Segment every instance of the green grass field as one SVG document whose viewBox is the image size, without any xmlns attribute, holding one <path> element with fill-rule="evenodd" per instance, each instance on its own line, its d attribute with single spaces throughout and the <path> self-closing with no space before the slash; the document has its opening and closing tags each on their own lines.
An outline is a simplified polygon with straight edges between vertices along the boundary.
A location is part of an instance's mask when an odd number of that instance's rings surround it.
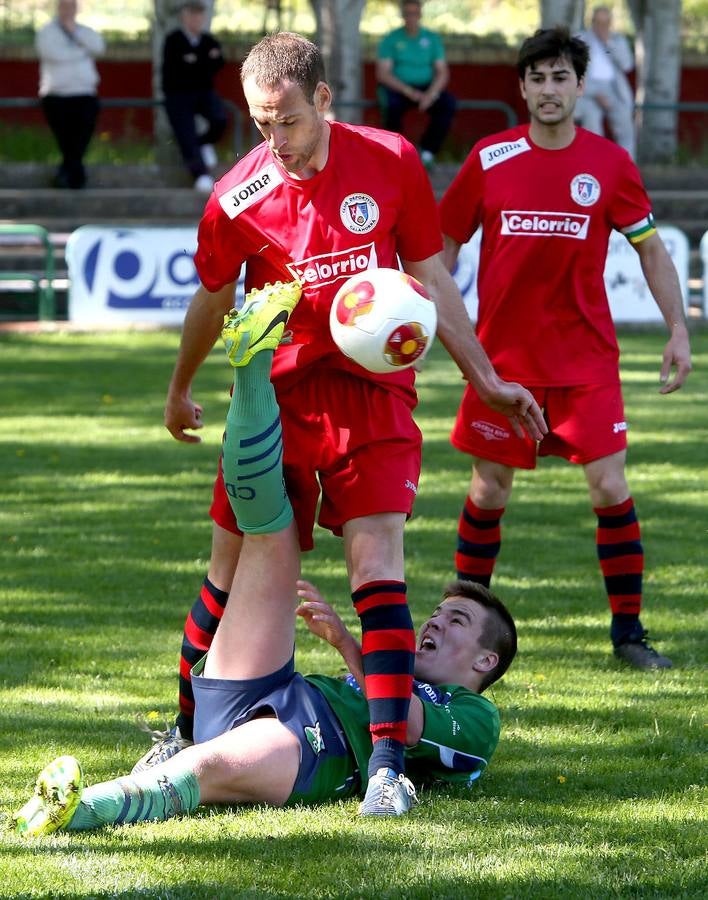
<svg viewBox="0 0 708 900">
<path fill-rule="evenodd" d="M 0 896 L 19 898 L 444 897 L 477 898 L 699 898 L 708 894 L 705 809 L 706 653 L 705 610 L 708 597 L 708 335 L 695 334 L 695 371 L 685 389 L 667 398 L 657 394 L 662 335 L 650 333 L 621 335 L 630 435 L 630 481 L 642 524 L 647 566 L 645 626 L 676 668 L 655 674 L 624 670 L 609 654 L 607 606 L 594 549 L 594 522 L 579 469 L 546 459 L 535 473 L 521 473 L 505 519 L 504 542 L 494 585 L 518 618 L 521 652 L 507 677 L 492 690 L 504 721 L 500 746 L 489 770 L 471 791 L 424 792 L 414 814 L 395 821 L 358 820 L 355 801 L 308 810 L 205 808 L 189 819 L 23 842 L 3 830 L 0 846 Z M 79 757 L 91 783 L 127 772 L 148 743 L 133 721 L 137 713 L 170 722 L 175 709 L 177 662 L 183 622 L 205 572 L 211 536 L 207 511 L 231 376 L 220 351 L 213 353 L 199 375 L 194 394 L 206 407 L 202 445 L 176 444 L 161 425 L 164 393 L 178 342 L 176 332 L 0 334 L 0 437 L 3 464 L 0 491 L 0 827 L 29 794 L 40 767 L 62 752 Z M 449 446 L 448 435 L 460 391 L 460 378 L 439 347 L 420 378 L 419 422 L 425 434 L 424 472 L 415 515 L 406 529 L 409 593 L 416 622 L 425 617 L 451 573 L 456 521 L 467 484 L 469 461 Z M 321 531 L 303 570 L 352 622 L 339 541 Z M 299 667 L 337 672 L 337 659 L 302 629 L 299 633 Z"/>
</svg>

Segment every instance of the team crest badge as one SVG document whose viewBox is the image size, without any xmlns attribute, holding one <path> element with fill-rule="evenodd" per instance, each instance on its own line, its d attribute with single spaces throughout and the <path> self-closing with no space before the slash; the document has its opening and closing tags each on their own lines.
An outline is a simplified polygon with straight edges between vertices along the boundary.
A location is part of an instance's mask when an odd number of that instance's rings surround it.
<svg viewBox="0 0 708 900">
<path fill-rule="evenodd" d="M 317 755 L 325 749 L 325 744 L 322 736 L 319 722 L 316 722 L 314 726 L 305 726 L 304 730 L 305 736 L 315 755 Z"/>
<path fill-rule="evenodd" d="M 367 233 L 375 227 L 379 220 L 379 207 L 373 198 L 367 194 L 355 193 L 346 196 L 340 206 L 340 217 L 345 227 L 350 231 L 357 234 Z"/>
<path fill-rule="evenodd" d="M 570 188 L 571 198 L 578 204 L 585 207 L 593 205 L 598 201 L 601 191 L 600 185 L 597 179 L 593 176 L 589 174 L 580 174 L 573 178 Z"/>
</svg>

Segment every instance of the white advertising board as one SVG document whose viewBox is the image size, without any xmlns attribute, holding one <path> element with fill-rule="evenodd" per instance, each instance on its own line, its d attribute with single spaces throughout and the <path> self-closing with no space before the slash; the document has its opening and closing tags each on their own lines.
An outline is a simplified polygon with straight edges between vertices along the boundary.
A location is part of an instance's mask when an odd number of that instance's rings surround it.
<svg viewBox="0 0 708 900">
<path fill-rule="evenodd" d="M 478 308 L 477 277 L 482 230 L 478 229 L 467 243 L 461 246 L 456 266 L 452 273 L 455 280 L 461 292 L 469 318 L 476 322 Z"/>
<path fill-rule="evenodd" d="M 181 325 L 188 305 L 199 283 L 193 259 L 197 243 L 197 227 L 157 227 L 123 228 L 90 225 L 81 227 L 72 233 L 67 243 L 66 254 L 70 281 L 68 314 L 70 322 L 92 326 L 114 325 L 118 327 L 138 323 L 153 323 L 161 325 Z"/>
<path fill-rule="evenodd" d="M 650 292 L 642 271 L 638 254 L 623 235 L 614 231 L 610 239 L 604 277 L 613 320 L 618 323 L 663 323 L 663 318 Z M 685 309 L 688 308 L 689 243 L 685 234 L 674 226 L 659 225 L 658 230 L 677 271 Z"/>
<path fill-rule="evenodd" d="M 663 318 L 652 297 L 643 275 L 638 255 L 624 236 L 613 230 L 610 239 L 604 279 L 613 320 L 617 323 L 640 323 L 663 322 Z M 461 247 L 457 265 L 453 275 L 462 293 L 468 313 L 472 319 L 476 319 L 478 307 L 477 274 L 481 236 L 481 230 L 477 230 L 468 243 Z M 685 234 L 674 226 L 662 225 L 657 227 L 677 270 L 685 307 L 687 308 L 688 298 L 689 243 Z M 708 265 L 708 233 L 701 242 L 704 266 Z"/>
<path fill-rule="evenodd" d="M 708 230 L 703 236 L 700 242 L 700 255 L 702 264 L 703 280 L 703 310 L 704 316 L 708 314 Z"/>
<path fill-rule="evenodd" d="M 89 225 L 78 228 L 70 237 L 65 250 L 69 272 L 69 320 L 82 325 L 127 325 L 133 323 L 152 323 L 166 325 L 181 325 L 188 305 L 199 282 L 193 261 L 197 240 L 197 227 L 160 227 L 122 228 Z M 604 276 L 613 320 L 618 323 L 661 322 L 662 318 L 646 284 L 636 252 L 621 234 L 612 232 Z M 462 293 L 470 318 L 475 319 L 478 307 L 477 276 L 481 230 L 460 250 L 454 277 Z M 688 300 L 689 243 L 683 232 L 672 226 L 659 226 L 659 232 L 677 269 L 685 305 Z M 704 267 L 708 265 L 708 233 L 700 243 Z M 242 277 L 237 286 L 235 306 L 244 298 Z M 708 280 L 704 288 L 708 307 Z"/>
</svg>

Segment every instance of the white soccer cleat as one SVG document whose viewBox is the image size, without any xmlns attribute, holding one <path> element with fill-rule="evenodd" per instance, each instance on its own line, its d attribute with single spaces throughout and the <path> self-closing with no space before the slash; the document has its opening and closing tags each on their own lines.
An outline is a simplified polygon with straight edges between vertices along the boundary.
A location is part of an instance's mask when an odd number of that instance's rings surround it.
<svg viewBox="0 0 708 900">
<path fill-rule="evenodd" d="M 162 732 L 158 730 L 154 731 L 148 728 L 141 728 L 150 734 L 154 745 L 138 760 L 131 770 L 131 774 L 142 772 L 156 765 L 167 761 L 183 750 L 193 745 L 193 741 L 183 737 L 178 726 L 174 725 L 169 731 Z"/>
<path fill-rule="evenodd" d="M 414 786 L 403 773 L 398 774 L 391 768 L 380 768 L 369 780 L 365 796 L 359 808 L 359 816 L 397 816 L 407 812 L 418 802 Z"/>
</svg>

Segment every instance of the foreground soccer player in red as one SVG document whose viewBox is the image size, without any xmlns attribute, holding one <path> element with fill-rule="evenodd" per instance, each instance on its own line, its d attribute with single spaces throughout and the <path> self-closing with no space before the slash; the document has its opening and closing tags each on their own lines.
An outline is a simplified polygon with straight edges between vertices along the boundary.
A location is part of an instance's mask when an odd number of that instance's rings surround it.
<svg viewBox="0 0 708 900">
<path fill-rule="evenodd" d="M 381 130 L 328 121 L 332 96 L 317 47 L 297 34 L 283 33 L 266 37 L 253 48 L 242 65 L 241 78 L 251 117 L 265 139 L 217 183 L 201 221 L 195 262 L 202 283 L 187 312 L 181 346 L 168 393 L 165 421 L 174 438 L 198 440 L 189 430 L 201 427 L 201 407 L 191 399 L 192 379 L 217 338 L 234 296 L 234 284 L 244 263 L 247 290 L 278 282 L 300 282 L 303 291 L 274 357 L 271 376 L 281 412 L 285 479 L 297 522 L 301 549 L 310 549 L 320 493 L 319 524 L 342 536 L 353 601 L 361 623 L 363 664 L 374 745 L 368 775 L 387 769 L 401 775 L 416 642 L 407 604 L 403 556 L 403 527 L 411 512 L 419 478 L 421 437 L 412 415 L 416 402 L 413 371 L 381 376 L 371 374 L 343 356 L 329 336 L 329 310 L 336 291 L 348 276 L 368 268 L 401 266 L 423 284 L 437 305 L 440 340 L 485 400 L 537 439 L 545 429 L 537 404 L 525 389 L 497 378 L 467 318 L 461 296 L 442 259 L 442 240 L 432 188 L 414 147 L 402 137 Z M 222 477 L 218 475 L 211 512 L 215 523 L 212 558 L 202 593 L 187 619 L 181 664 L 180 715 L 176 730 L 139 766 L 165 758 L 191 738 L 193 703 L 189 670 L 211 642 L 231 585 L 241 542 Z"/>
<path fill-rule="evenodd" d="M 588 62 L 588 47 L 561 27 L 537 32 L 522 44 L 518 61 L 520 84 L 531 122 L 477 142 L 440 204 L 447 265 L 452 270 L 461 247 L 481 225 L 483 231 L 478 278 L 479 308 L 477 334 L 499 374 L 530 386 L 545 415 L 549 431 L 537 447 L 533 439 L 514 434 L 505 419 L 490 409 L 473 385 L 467 386 L 452 435 L 453 445 L 474 457 L 471 487 L 460 519 L 456 564 L 458 576 L 489 584 L 500 547 L 500 521 L 511 492 L 515 468 L 534 469 L 537 455 L 557 455 L 583 466 L 597 522 L 596 546 L 612 612 L 611 637 L 615 655 L 638 669 L 670 667 L 670 660 L 650 647 L 639 618 L 642 594 L 643 553 L 637 519 L 625 474 L 626 426 L 618 367 L 619 352 L 603 279 L 610 230 L 620 230 L 639 254 L 644 275 L 670 332 L 661 367 L 662 394 L 680 389 L 691 368 L 689 340 L 677 274 L 653 222 L 650 203 L 636 166 L 623 148 L 574 125 L 573 114 Z"/>
</svg>

